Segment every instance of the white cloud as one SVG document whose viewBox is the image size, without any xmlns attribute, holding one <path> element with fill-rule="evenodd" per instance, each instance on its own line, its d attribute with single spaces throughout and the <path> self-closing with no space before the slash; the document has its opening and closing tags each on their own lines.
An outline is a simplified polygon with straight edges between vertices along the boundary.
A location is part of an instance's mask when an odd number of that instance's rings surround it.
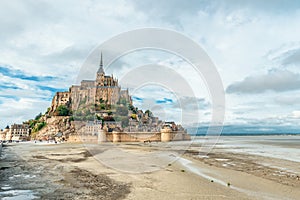
<svg viewBox="0 0 300 200">
<path fill-rule="evenodd" d="M 66 88 L 74 83 L 82 63 L 95 46 L 116 34 L 136 28 L 147 27 L 151 26 L 174 29 L 183 33 L 201 44 L 217 66 L 221 77 L 228 92 L 253 94 L 248 96 L 227 94 L 227 122 L 242 121 L 241 116 L 245 119 L 259 117 L 269 119 L 272 112 L 280 116 L 289 116 L 292 110 L 290 102 L 296 102 L 293 98 L 289 96 L 299 89 L 299 41 L 300 29 L 298 24 L 300 19 L 299 2 L 293 1 L 283 3 L 279 1 L 242 1 L 229 4 L 223 1 L 160 1 L 153 4 L 153 1 L 126 1 L 122 0 L 108 1 L 32 1 L 17 1 L 0 1 L 0 37 L 1 43 L 0 50 L 1 64 L 8 65 L 14 69 L 19 69 L 25 74 L 37 76 L 51 76 L 56 77 L 57 81 L 45 81 L 38 84 L 57 88 Z M 35 117 L 37 110 L 45 110 L 47 102 L 44 98 L 49 96 L 49 91 L 37 90 L 37 83 L 31 81 L 18 79 L 2 75 L 0 83 L 6 86 L 17 86 L 18 89 L 7 88 L 2 90 L 0 94 L 1 99 L 0 106 L 1 112 L 10 113 L 12 117 L 6 116 L 12 120 L 14 116 Z M 149 61 L 175 67 L 177 72 L 182 74 L 192 87 L 196 97 L 204 98 L 209 102 L 209 93 L 206 89 L 201 77 L 195 76 L 185 63 L 178 62 L 173 58 L 156 59 L 154 55 Z M 115 70 L 118 77 L 122 77 L 128 70 L 128 64 L 139 65 L 147 61 L 141 57 L 140 61 L 132 60 L 137 58 L 128 56 L 129 62 L 125 61 L 123 67 Z M 20 115 L 21 111 L 5 108 L 10 100 L 4 94 L 19 97 L 13 102 L 22 105 L 21 112 L 26 111 L 26 116 Z M 264 104 L 273 108 L 266 111 L 260 109 Z M 1 118 L 0 126 L 4 126 L 9 122 L 5 119 Z M 35 109 L 31 109 L 30 100 L 35 101 Z M 299 110 L 299 104 L 294 103 L 295 109 Z M 258 92 L 260 96 L 260 102 L 256 101 Z M 266 92 L 272 89 L 272 93 Z M 277 69 L 283 67 L 287 69 Z"/>
<path fill-rule="evenodd" d="M 2 127 L 15 123 L 21 123 L 26 120 L 34 118 L 35 116 L 41 112 L 44 112 L 45 108 L 49 107 L 50 106 L 49 101 L 45 100 L 37 99 L 25 98 L 21 98 L 18 100 L 12 99 L 8 99 L 0 98 L 2 102 L 0 108 L 1 117 L 1 121 L 0 122 Z"/>
<path fill-rule="evenodd" d="M 292 118 L 295 118 L 300 119 L 300 111 L 298 110 L 294 111 L 292 113 Z"/>
<path fill-rule="evenodd" d="M 266 74 L 246 77 L 245 79 L 239 82 L 234 83 L 228 86 L 226 90 L 228 94 L 229 93 L 250 94 L 261 93 L 269 91 L 280 92 L 294 90 L 299 90 L 300 88 L 300 74 L 291 72 L 287 70 L 271 70 Z"/>
</svg>

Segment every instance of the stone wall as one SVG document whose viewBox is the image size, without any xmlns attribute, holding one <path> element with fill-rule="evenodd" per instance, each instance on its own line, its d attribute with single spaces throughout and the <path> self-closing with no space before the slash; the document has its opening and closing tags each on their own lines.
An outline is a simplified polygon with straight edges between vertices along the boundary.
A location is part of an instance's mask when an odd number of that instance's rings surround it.
<svg viewBox="0 0 300 200">
<path fill-rule="evenodd" d="M 165 134 L 169 134 L 168 137 L 163 138 L 163 133 L 159 132 L 136 132 L 132 133 L 120 132 L 106 132 L 105 135 L 105 141 L 102 137 L 100 141 L 111 142 L 143 142 L 147 141 L 156 142 L 163 141 L 161 142 L 177 141 L 186 140 L 190 140 L 190 136 L 186 133 L 183 131 L 176 131 L 172 132 L 165 132 Z M 79 135 L 75 134 L 77 135 L 70 135 L 68 139 L 68 142 L 73 142 L 92 143 L 98 143 L 99 139 L 97 135 Z M 100 136 L 103 137 L 103 135 Z"/>
<path fill-rule="evenodd" d="M 161 133 L 157 132 L 156 133 L 152 132 L 139 132 L 131 133 L 133 132 L 128 133 L 124 132 L 113 132 L 107 134 L 107 141 L 114 142 L 135 142 L 154 141 L 160 141 L 161 139 Z"/>
</svg>

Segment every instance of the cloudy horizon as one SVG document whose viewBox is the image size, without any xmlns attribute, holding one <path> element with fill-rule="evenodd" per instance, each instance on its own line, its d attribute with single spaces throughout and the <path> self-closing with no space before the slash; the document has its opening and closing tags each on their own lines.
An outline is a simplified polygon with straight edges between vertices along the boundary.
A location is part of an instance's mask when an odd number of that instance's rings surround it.
<svg viewBox="0 0 300 200">
<path fill-rule="evenodd" d="M 151 27 L 163 28 L 176 31 L 194 40 L 203 48 L 214 63 L 223 82 L 226 99 L 225 125 L 229 125 L 297 127 L 300 123 L 300 42 L 299 37 L 300 5 L 298 1 L 283 1 L 279 0 L 259 1 L 215 0 L 189 1 L 171 0 L 159 1 L 155 3 L 149 0 L 140 1 L 134 0 L 95 1 L 91 0 L 85 1 L 27 1 L 15 0 L 0 2 L 0 12 L 1 39 L 0 64 L 0 129 L 13 123 L 20 123 L 34 117 L 40 112 L 44 113 L 50 105 L 54 92 L 67 90 L 71 85 L 75 84 L 82 65 L 91 52 L 101 43 L 120 33 L 140 28 Z M 155 64 L 173 67 L 179 73 L 197 90 L 201 84 L 202 91 L 194 97 L 200 109 L 200 115 L 201 121 L 192 121 L 195 105 L 185 106 L 192 123 L 208 124 L 211 116 L 211 100 L 202 80 L 194 76 L 188 64 L 179 57 L 165 52 L 143 51 L 130 54 L 121 58 L 114 65 L 120 67 L 107 70 L 108 75 L 112 73 L 121 79 L 123 75 L 131 67 L 149 64 Z M 147 105 L 157 110 L 157 114 L 177 120 L 174 113 L 180 113 L 175 97 L 161 90 L 152 88 L 134 93 L 134 103 L 145 109 Z M 184 96 L 182 101 L 190 102 L 192 97 Z M 130 83 L 124 83 L 123 87 L 131 89 Z M 165 113 L 159 113 L 163 108 Z"/>
</svg>

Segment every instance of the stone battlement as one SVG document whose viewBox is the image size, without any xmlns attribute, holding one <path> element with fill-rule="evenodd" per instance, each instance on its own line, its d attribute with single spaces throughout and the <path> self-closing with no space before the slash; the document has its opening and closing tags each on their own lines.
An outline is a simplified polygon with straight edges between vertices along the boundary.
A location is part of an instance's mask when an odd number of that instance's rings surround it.
<svg viewBox="0 0 300 200">
<path fill-rule="evenodd" d="M 68 141 L 71 142 L 95 143 L 111 142 L 115 143 L 122 142 L 167 142 L 174 141 L 191 140 L 190 135 L 183 131 L 176 131 L 164 132 L 163 130 L 160 132 L 114 132 L 116 131 L 111 132 L 107 132 L 103 130 L 100 130 L 97 135 L 73 135 L 69 137 Z"/>
</svg>

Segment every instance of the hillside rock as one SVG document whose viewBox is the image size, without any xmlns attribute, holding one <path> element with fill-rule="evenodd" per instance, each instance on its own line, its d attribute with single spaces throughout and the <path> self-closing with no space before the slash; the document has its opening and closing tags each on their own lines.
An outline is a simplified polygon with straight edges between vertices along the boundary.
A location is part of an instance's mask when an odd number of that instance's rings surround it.
<svg viewBox="0 0 300 200">
<path fill-rule="evenodd" d="M 48 118 L 45 120 L 47 125 L 43 128 L 37 133 L 37 139 L 43 139 L 52 138 L 58 133 L 62 133 L 63 137 L 66 139 L 68 138 L 70 134 L 74 134 L 75 132 L 75 126 L 73 121 L 71 119 L 70 121 L 70 116 L 50 116 L 52 117 Z"/>
</svg>

